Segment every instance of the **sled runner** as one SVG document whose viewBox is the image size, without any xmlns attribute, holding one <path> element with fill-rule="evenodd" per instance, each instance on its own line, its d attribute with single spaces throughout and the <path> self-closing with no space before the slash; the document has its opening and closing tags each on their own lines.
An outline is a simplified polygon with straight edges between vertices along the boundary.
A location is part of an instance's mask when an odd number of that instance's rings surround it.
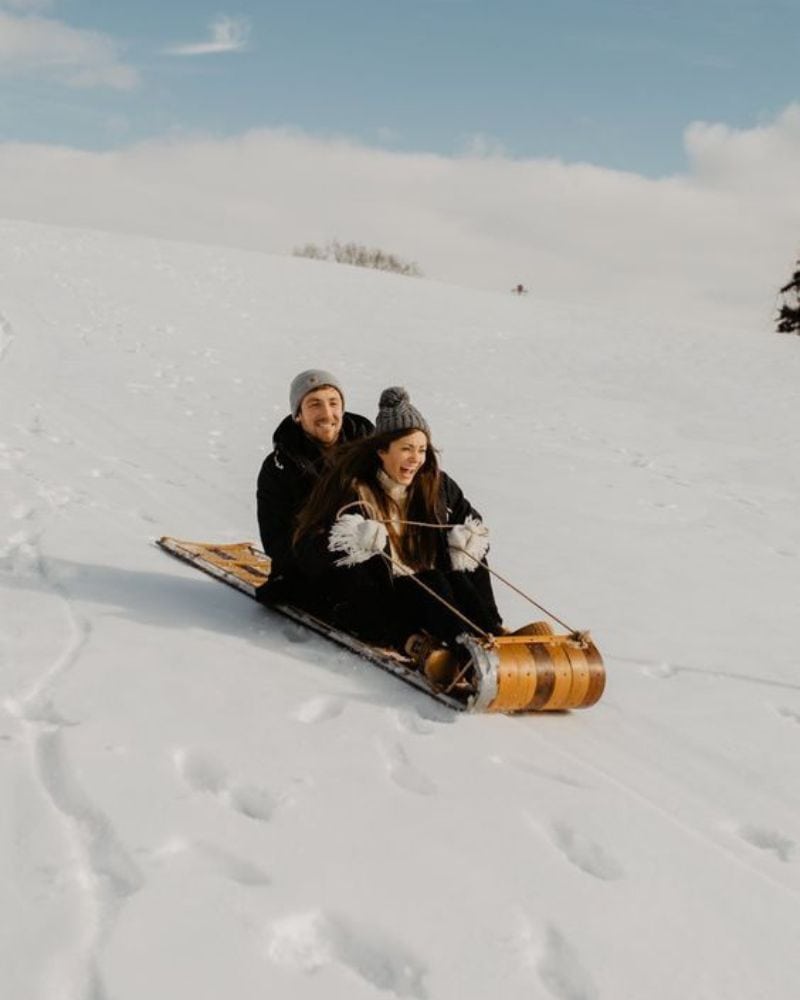
<svg viewBox="0 0 800 1000">
<path fill-rule="evenodd" d="M 344 632 L 297 607 L 286 604 L 275 604 L 271 609 L 336 642 L 453 708 L 465 711 L 511 713 L 559 710 L 590 707 L 598 701 L 604 691 L 605 673 L 601 656 L 586 633 L 555 634 L 547 622 L 536 622 L 510 635 L 483 637 L 464 635 L 459 640 L 465 648 L 467 662 L 454 682 L 445 688 L 437 687 L 415 668 L 411 658 L 395 650 L 374 646 Z M 165 535 L 156 542 L 161 548 L 256 599 L 259 588 L 269 579 L 270 560 L 261 550 L 249 543 L 218 544 L 182 541 Z"/>
</svg>

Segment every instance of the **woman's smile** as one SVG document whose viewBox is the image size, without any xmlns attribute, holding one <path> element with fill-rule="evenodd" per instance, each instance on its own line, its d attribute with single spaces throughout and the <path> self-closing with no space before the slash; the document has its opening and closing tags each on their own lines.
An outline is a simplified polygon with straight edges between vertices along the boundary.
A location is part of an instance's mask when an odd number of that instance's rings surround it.
<svg viewBox="0 0 800 1000">
<path fill-rule="evenodd" d="M 391 479 L 403 485 L 409 485 L 419 470 L 424 464 L 427 455 L 428 439 L 424 432 L 415 429 L 407 435 L 393 440 L 386 449 L 378 452 L 384 471 Z"/>
</svg>

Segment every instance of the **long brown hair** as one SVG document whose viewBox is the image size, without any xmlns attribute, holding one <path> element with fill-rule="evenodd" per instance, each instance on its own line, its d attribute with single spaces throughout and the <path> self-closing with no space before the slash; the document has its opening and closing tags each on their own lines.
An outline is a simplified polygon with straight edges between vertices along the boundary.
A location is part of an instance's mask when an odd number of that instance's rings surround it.
<svg viewBox="0 0 800 1000">
<path fill-rule="evenodd" d="M 378 434 L 341 445 L 337 449 L 331 466 L 323 473 L 298 517 L 293 537 L 294 544 L 312 534 L 325 531 L 333 522 L 342 505 L 350 501 L 360 485 L 368 486 L 380 508 L 379 514 L 384 521 L 390 519 L 392 502 L 378 480 L 378 473 L 382 468 L 379 451 L 386 451 L 392 442 L 410 434 L 415 429 L 401 429 Z M 405 520 L 441 524 L 445 515 L 440 498 L 440 473 L 435 450 L 429 438 L 425 461 L 408 487 Z M 434 565 L 437 549 L 437 531 L 408 525 L 397 540 L 404 563 L 414 570 Z M 367 518 L 375 515 L 367 509 L 362 511 Z"/>
</svg>

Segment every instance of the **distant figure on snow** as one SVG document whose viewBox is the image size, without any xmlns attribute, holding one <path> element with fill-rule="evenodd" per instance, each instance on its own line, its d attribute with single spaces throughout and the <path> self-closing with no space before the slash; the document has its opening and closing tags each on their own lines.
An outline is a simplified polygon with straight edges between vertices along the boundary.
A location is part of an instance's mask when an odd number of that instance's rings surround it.
<svg viewBox="0 0 800 1000">
<path fill-rule="evenodd" d="M 519 295 L 519 296 L 528 294 L 528 291 L 523 284 L 519 283 L 511 290 L 513 294 Z"/>
</svg>

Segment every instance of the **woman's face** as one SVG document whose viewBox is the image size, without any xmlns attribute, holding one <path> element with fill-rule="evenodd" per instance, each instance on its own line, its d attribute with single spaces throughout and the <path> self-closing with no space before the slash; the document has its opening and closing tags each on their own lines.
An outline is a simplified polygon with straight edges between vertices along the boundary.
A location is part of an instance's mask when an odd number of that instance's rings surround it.
<svg viewBox="0 0 800 1000">
<path fill-rule="evenodd" d="M 425 462 L 428 446 L 428 439 L 424 432 L 415 430 L 404 436 L 396 439 L 390 443 L 387 449 L 378 451 L 378 455 L 382 464 L 384 472 L 397 483 L 408 486 L 412 482 L 416 474 Z"/>
</svg>

